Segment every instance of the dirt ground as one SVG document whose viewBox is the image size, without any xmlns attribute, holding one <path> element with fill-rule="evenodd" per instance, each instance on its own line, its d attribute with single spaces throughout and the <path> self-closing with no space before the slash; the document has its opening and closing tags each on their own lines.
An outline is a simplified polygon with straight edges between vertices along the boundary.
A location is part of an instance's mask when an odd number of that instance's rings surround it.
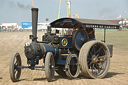
<svg viewBox="0 0 128 85">
<path fill-rule="evenodd" d="M 62 77 L 56 74 L 55 75 L 55 81 L 51 82 L 47 82 L 44 71 L 39 70 L 35 70 L 23 69 L 21 74 L 20 81 L 18 82 L 13 83 L 10 78 L 9 71 L 9 66 L 10 60 L 12 56 L 15 52 L 19 52 L 21 56 L 22 60 L 22 65 L 27 65 L 26 62 L 26 58 L 24 54 L 24 46 L 25 42 L 31 42 L 29 39 L 29 34 L 30 36 L 31 32 L 3 32 L 1 33 L 0 34 L 0 85 L 36 85 L 128 85 L 128 49 L 128 45 L 125 46 L 124 50 L 123 50 L 120 45 L 120 48 L 118 48 L 119 45 L 117 44 L 115 45 L 114 50 L 113 58 L 111 58 L 111 61 L 109 70 L 105 78 L 101 79 L 89 79 L 82 76 L 78 77 L 80 78 L 72 79 L 73 80 L 66 78 Z M 38 34 L 39 40 L 41 40 L 41 36 L 42 34 L 40 31 Z M 117 37 L 116 34 L 115 37 Z M 120 38 L 119 41 L 121 41 Z M 126 42 L 125 40 L 124 42 Z M 42 62 L 41 60 L 40 62 Z M 127 33 L 128 35 L 128 32 Z M 123 44 L 122 45 L 123 47 Z"/>
</svg>

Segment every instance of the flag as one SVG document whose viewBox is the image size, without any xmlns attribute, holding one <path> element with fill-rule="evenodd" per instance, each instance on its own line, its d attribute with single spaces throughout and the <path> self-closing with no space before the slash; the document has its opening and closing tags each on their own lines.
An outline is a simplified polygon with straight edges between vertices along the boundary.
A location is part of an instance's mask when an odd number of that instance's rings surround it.
<svg viewBox="0 0 128 85">
<path fill-rule="evenodd" d="M 121 15 L 120 15 L 116 18 L 121 18 Z"/>
<path fill-rule="evenodd" d="M 126 13 L 126 11 L 123 11 L 123 13 Z"/>
<path fill-rule="evenodd" d="M 100 18 L 104 18 L 104 16 L 100 16 Z"/>
<path fill-rule="evenodd" d="M 75 18 L 79 18 L 79 14 L 74 14 Z"/>
</svg>

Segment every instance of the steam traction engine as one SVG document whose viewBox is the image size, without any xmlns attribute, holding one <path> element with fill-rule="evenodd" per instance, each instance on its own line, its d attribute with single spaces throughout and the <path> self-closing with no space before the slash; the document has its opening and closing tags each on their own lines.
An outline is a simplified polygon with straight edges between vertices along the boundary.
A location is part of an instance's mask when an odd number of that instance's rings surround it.
<svg viewBox="0 0 128 85">
<path fill-rule="evenodd" d="M 33 41 L 30 43 L 26 43 L 25 46 L 25 55 L 27 59 L 27 62 L 28 66 L 22 66 L 21 62 L 21 58 L 19 53 L 15 53 L 12 57 L 10 63 L 10 76 L 12 81 L 15 82 L 19 80 L 21 73 L 21 69 L 26 68 L 32 69 L 33 70 L 36 68 L 44 68 L 45 70 L 46 77 L 48 81 L 52 81 L 54 77 L 54 72 L 55 72 L 62 76 L 66 76 L 71 78 L 75 78 L 79 76 L 80 72 L 85 76 L 89 78 L 103 78 L 107 73 L 109 67 L 110 61 L 110 56 L 112 56 L 112 45 L 107 45 L 103 42 L 95 40 L 95 37 L 93 28 L 100 28 L 107 29 L 105 28 L 112 29 L 118 29 L 119 27 L 118 25 L 106 20 L 99 20 L 79 19 L 67 18 L 63 18 L 53 21 L 47 29 L 47 33 L 46 33 L 42 36 L 42 40 L 41 42 L 37 41 L 37 32 L 38 12 L 38 8 L 32 8 L 32 35 L 30 35 L 30 39 Z M 39 64 L 39 60 L 40 60 L 43 59 L 44 61 L 44 66 L 35 66 Z M 53 33 L 51 28 L 55 28 L 55 32 Z M 61 30 L 57 30 L 56 28 L 61 28 Z"/>
</svg>

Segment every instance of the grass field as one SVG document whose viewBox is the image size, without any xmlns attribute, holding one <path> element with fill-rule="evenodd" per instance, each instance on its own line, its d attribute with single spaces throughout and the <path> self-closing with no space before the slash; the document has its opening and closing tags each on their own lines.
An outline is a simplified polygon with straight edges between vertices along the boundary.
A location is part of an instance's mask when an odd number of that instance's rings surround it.
<svg viewBox="0 0 128 85">
<path fill-rule="evenodd" d="M 28 69 L 23 69 L 21 75 L 20 81 L 21 79 L 21 81 L 14 83 L 11 81 L 9 73 L 9 66 L 10 60 L 14 52 L 19 52 L 21 56 L 23 65 L 27 65 L 26 62 L 26 58 L 24 54 L 24 46 L 25 42 L 31 42 L 31 40 L 29 40 L 29 34 L 30 36 L 31 32 L 0 32 L 0 71 L 0 85 L 24 85 L 22 84 L 27 85 L 49 85 L 86 85 L 128 85 L 128 46 L 128 31 L 127 31 L 108 30 L 107 29 L 106 36 L 106 42 L 107 44 L 111 44 L 114 46 L 113 51 L 113 56 L 111 59 L 110 67 L 107 75 L 102 79 L 90 79 L 82 77 L 78 77 L 80 78 L 70 80 L 70 79 L 62 77 L 56 74 L 55 75 L 55 79 L 57 79 L 53 82 L 47 82 L 44 71 L 36 70 L 32 71 Z M 103 40 L 103 30 L 96 30 L 96 39 L 99 40 Z M 40 39 L 41 41 L 41 37 L 43 34 L 42 32 L 38 32 L 39 41 Z M 40 62 L 42 62 L 41 60 Z"/>
<path fill-rule="evenodd" d="M 123 31 L 111 30 L 107 30 L 106 33 L 106 43 L 111 44 L 115 45 L 114 46 L 114 48 L 117 48 L 124 51 L 128 50 L 128 31 Z M 105 31 L 101 30 L 99 31 L 100 30 L 96 31 L 96 38 L 99 40 L 103 40 L 104 39 L 103 34 L 104 36 L 103 32 Z"/>
</svg>

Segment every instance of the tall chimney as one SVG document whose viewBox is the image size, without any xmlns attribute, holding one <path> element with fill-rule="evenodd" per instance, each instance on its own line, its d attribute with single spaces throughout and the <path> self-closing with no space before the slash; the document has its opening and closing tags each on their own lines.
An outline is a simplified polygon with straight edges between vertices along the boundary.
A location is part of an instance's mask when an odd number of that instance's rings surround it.
<svg viewBox="0 0 128 85">
<path fill-rule="evenodd" d="M 32 11 L 32 34 L 31 38 L 32 36 L 32 41 L 35 42 L 37 42 L 37 29 L 38 17 L 38 8 L 33 8 L 31 9 Z"/>
</svg>

